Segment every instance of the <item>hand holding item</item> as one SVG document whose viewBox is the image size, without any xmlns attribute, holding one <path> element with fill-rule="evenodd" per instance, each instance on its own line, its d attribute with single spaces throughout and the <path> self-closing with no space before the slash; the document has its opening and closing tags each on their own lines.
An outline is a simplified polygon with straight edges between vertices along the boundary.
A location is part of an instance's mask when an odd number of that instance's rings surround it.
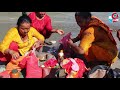
<svg viewBox="0 0 120 90">
<path fill-rule="evenodd" d="M 60 29 L 58 29 L 57 32 L 58 34 L 63 35 L 64 35 L 64 31 Z"/>
<path fill-rule="evenodd" d="M 73 43 L 73 42 L 70 38 L 68 41 L 68 45 L 74 44 Z"/>
<path fill-rule="evenodd" d="M 32 47 L 32 49 L 35 48 L 41 48 L 39 47 L 43 46 L 43 42 L 39 40 L 37 41 L 36 41 Z"/>
<path fill-rule="evenodd" d="M 21 56 L 20 55 L 18 52 L 11 50 L 9 50 L 9 54 L 13 57 L 12 58 L 16 60 L 17 59 Z"/>
</svg>

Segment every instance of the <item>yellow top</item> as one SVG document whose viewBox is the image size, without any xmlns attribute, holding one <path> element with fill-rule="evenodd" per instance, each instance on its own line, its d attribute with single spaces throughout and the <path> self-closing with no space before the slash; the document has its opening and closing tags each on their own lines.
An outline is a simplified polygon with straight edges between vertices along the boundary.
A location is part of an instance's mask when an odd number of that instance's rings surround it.
<svg viewBox="0 0 120 90">
<path fill-rule="evenodd" d="M 113 62 L 117 59 L 115 58 L 117 55 L 118 51 L 116 45 L 114 44 L 113 43 L 109 38 L 107 32 L 106 34 L 105 30 L 101 29 L 99 31 L 98 27 L 90 27 L 84 31 L 81 37 L 82 37 L 80 42 L 79 47 L 80 47 L 84 50 L 85 54 L 84 52 L 85 57 L 87 60 L 88 61 L 97 60 L 102 61 L 106 61 L 111 63 L 111 61 Z"/>
<path fill-rule="evenodd" d="M 3 54 L 5 50 L 8 49 L 11 42 L 14 41 L 18 44 L 19 49 L 19 53 L 20 51 L 21 55 L 24 55 L 28 50 L 29 52 L 29 50 L 35 42 L 35 41 L 34 37 L 38 39 L 39 40 L 45 41 L 43 40 L 45 40 L 43 35 L 40 34 L 37 30 L 32 27 L 31 27 L 29 32 L 28 33 L 28 41 L 24 42 L 22 41 L 20 36 L 16 27 L 14 27 L 10 29 L 7 33 L 3 40 L 0 44 L 0 50 Z"/>
</svg>

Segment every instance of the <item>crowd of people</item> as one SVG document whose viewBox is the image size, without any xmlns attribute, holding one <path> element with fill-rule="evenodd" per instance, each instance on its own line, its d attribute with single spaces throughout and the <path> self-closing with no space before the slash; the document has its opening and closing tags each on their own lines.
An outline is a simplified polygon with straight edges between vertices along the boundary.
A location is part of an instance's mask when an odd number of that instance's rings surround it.
<svg viewBox="0 0 120 90">
<path fill-rule="evenodd" d="M 76 22 L 80 28 L 80 33 L 74 38 L 69 39 L 67 42 L 68 45 L 71 49 L 77 55 L 83 55 L 85 59 L 84 62 L 88 62 L 86 64 L 87 68 L 91 68 L 91 69 L 97 65 L 105 65 L 109 66 L 117 59 L 118 53 L 117 44 L 110 30 L 109 26 L 108 26 L 102 21 L 96 17 L 94 16 L 89 12 L 76 12 L 75 14 L 75 18 Z M 23 11 L 23 15 L 18 18 L 17 25 L 14 27 L 10 28 L 4 38 L 0 44 L 0 61 L 3 62 L 10 62 L 11 59 L 17 59 L 21 56 L 24 56 L 26 53 L 34 48 L 38 48 L 43 46 L 45 42 L 46 39 L 50 38 L 51 34 L 54 33 L 58 33 L 59 35 L 63 35 L 65 34 L 64 30 L 59 29 L 55 29 L 52 27 L 51 20 L 50 16 L 45 12 L 32 12 L 29 14 L 28 15 L 24 12 Z M 120 30 L 118 30 L 117 35 L 118 39 L 120 39 Z M 79 45 L 77 45 L 74 43 L 78 41 L 80 41 Z"/>
</svg>

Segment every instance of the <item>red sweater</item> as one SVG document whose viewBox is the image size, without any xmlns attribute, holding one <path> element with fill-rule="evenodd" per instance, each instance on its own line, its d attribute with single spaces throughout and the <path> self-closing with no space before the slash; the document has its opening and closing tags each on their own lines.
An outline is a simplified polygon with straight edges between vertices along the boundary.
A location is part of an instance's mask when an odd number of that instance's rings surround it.
<svg viewBox="0 0 120 90">
<path fill-rule="evenodd" d="M 33 27 L 41 33 L 45 38 L 49 38 L 50 37 L 52 28 L 51 19 L 47 14 L 43 17 L 45 18 L 39 19 L 37 19 L 36 16 L 35 12 L 33 12 L 28 15 L 31 19 L 32 21 L 32 27 Z"/>
</svg>

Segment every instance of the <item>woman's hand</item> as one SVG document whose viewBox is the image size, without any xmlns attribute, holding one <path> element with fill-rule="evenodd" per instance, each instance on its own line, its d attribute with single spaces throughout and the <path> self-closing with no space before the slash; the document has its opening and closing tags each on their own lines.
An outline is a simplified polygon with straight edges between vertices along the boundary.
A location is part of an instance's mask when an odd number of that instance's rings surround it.
<svg viewBox="0 0 120 90">
<path fill-rule="evenodd" d="M 73 43 L 73 42 L 70 38 L 67 43 L 69 44 L 67 45 L 72 45 Z"/>
<path fill-rule="evenodd" d="M 64 35 L 64 31 L 60 29 L 56 31 L 58 32 L 57 33 L 61 35 Z"/>
<path fill-rule="evenodd" d="M 40 41 L 42 40 L 37 40 L 39 41 L 36 41 L 32 47 L 32 50 L 34 48 L 38 48 L 42 46 L 43 46 L 44 42 Z"/>
<path fill-rule="evenodd" d="M 11 50 L 9 50 L 9 54 L 13 57 L 12 58 L 16 60 L 17 59 L 21 56 L 20 55 L 18 52 Z"/>
</svg>

